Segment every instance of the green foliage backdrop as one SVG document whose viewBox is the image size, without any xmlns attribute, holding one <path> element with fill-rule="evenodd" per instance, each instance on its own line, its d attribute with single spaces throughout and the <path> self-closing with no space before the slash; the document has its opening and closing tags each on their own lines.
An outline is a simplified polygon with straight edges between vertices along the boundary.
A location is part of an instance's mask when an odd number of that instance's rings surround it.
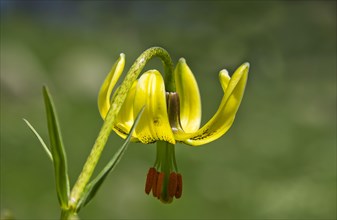
<svg viewBox="0 0 337 220">
<path fill-rule="evenodd" d="M 224 67 L 230 72 L 247 60 L 251 65 L 250 73 L 245 95 L 234 125 L 224 137 L 203 147 L 192 147 L 178 144 L 176 148 L 179 167 L 184 177 L 184 190 L 183 197 L 169 205 L 164 205 L 144 193 L 145 174 L 155 160 L 155 145 L 131 144 L 117 169 L 110 175 L 95 199 L 79 216 L 83 219 L 212 219 L 256 218 L 319 219 L 336 218 L 336 1 L 330 1 L 181 1 L 164 2 L 144 1 L 5 1 L 1 2 L 1 210 L 3 217 L 11 213 L 18 219 L 51 219 L 59 216 L 51 164 L 36 139 L 21 119 L 26 117 L 42 135 L 47 139 L 47 127 L 41 90 L 43 83 L 49 86 L 57 108 L 69 162 L 70 181 L 73 185 L 102 124 L 97 108 L 96 99 L 99 87 L 121 51 L 126 54 L 127 70 L 140 53 L 152 46 L 161 46 L 168 50 L 175 62 L 181 57 L 185 58 L 195 75 L 200 87 L 203 107 L 203 122 L 207 121 L 216 110 L 222 96 L 218 73 Z M 114 134 L 110 139 L 100 164 L 101 168 L 123 142 Z M 149 68 L 157 68 L 162 71 L 159 62 L 151 61 Z"/>
</svg>

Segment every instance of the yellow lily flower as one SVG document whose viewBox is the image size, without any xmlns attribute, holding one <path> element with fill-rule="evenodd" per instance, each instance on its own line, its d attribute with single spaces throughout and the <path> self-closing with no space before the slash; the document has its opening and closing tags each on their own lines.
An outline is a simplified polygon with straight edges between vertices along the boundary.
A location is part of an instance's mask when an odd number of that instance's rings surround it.
<svg viewBox="0 0 337 220">
<path fill-rule="evenodd" d="M 157 159 L 154 167 L 149 170 L 147 178 L 145 190 L 147 194 L 152 190 L 154 196 L 160 199 L 164 202 L 171 202 L 173 197 L 180 198 L 182 190 L 182 181 L 181 176 L 178 172 L 174 152 L 174 145 L 177 142 L 182 142 L 189 145 L 196 146 L 202 145 L 208 143 L 217 139 L 227 132 L 233 123 L 236 114 L 240 105 L 243 96 L 248 75 L 249 63 L 244 63 L 235 71 L 231 78 L 226 70 L 220 71 L 219 76 L 220 81 L 224 94 L 219 107 L 217 111 L 214 115 L 205 125 L 200 128 L 201 116 L 201 103 L 199 91 L 197 83 L 192 72 L 186 63 L 185 59 L 181 58 L 176 67 L 173 74 L 176 90 L 176 92 L 165 92 L 165 81 L 158 70 L 150 70 L 142 74 L 140 78 L 134 82 L 118 115 L 113 129 L 121 138 L 126 138 L 129 133 L 135 119 L 141 109 L 145 106 L 143 113 L 132 137 L 132 141 L 138 142 L 146 144 L 158 141 L 157 150 Z M 122 53 L 120 57 L 116 62 L 104 82 L 99 93 L 98 102 L 99 111 L 103 119 L 104 119 L 110 107 L 112 90 L 123 70 L 125 61 L 125 57 Z"/>
<path fill-rule="evenodd" d="M 249 64 L 245 63 L 238 68 L 231 78 L 226 70 L 220 71 L 219 77 L 224 93 L 220 106 L 215 115 L 199 130 L 201 118 L 201 107 L 200 96 L 198 86 L 193 74 L 184 59 L 180 59 L 175 69 L 174 74 L 180 109 L 178 109 L 181 115 L 176 115 L 171 117 L 179 117 L 180 120 L 173 129 L 170 124 L 169 114 L 179 112 L 168 112 L 164 81 L 160 73 L 156 70 L 150 70 L 143 74 L 132 86 L 116 120 L 114 131 L 123 138 L 126 138 L 139 111 L 145 105 L 146 107 L 144 112 L 133 136 L 133 141 L 139 141 L 146 144 L 155 142 L 156 140 L 166 141 L 174 145 L 178 141 L 190 145 L 196 146 L 205 144 L 217 139 L 227 132 L 233 122 L 243 96 L 248 74 Z M 98 105 L 102 117 L 105 118 L 106 114 L 110 107 L 110 100 L 113 88 L 122 72 L 125 61 L 125 56 L 121 55 L 119 59 L 115 64 L 102 86 L 99 94 Z"/>
</svg>

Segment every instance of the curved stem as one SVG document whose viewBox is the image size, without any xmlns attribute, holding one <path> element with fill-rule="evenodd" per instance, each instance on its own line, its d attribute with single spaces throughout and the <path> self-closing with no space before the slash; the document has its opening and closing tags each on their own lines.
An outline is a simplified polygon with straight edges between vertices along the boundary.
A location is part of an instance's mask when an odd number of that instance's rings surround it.
<svg viewBox="0 0 337 220">
<path fill-rule="evenodd" d="M 170 57 L 167 51 L 162 48 L 158 47 L 152 47 L 142 53 L 137 59 L 131 67 L 113 99 L 112 104 L 108 112 L 104 122 L 96 140 L 90 153 L 84 165 L 83 169 L 78 178 L 71 192 L 69 200 L 69 208 L 68 212 L 72 213 L 76 213 L 78 204 L 83 193 L 91 177 L 106 143 L 111 132 L 116 117 L 133 83 L 138 77 L 140 73 L 148 61 L 154 57 L 159 57 L 162 61 L 164 66 L 165 74 L 165 79 L 167 82 L 167 90 L 175 90 L 174 84 L 174 80 L 172 72 L 173 70 L 173 65 Z"/>
</svg>

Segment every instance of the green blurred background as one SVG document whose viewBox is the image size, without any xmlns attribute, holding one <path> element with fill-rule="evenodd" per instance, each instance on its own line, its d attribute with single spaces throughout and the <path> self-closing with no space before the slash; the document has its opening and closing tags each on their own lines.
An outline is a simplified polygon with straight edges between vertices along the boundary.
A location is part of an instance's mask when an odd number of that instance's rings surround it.
<svg viewBox="0 0 337 220">
<path fill-rule="evenodd" d="M 18 219 L 58 219 L 59 211 L 55 191 L 52 165 L 36 139 L 22 121 L 23 117 L 29 120 L 42 135 L 48 141 L 44 107 L 41 92 L 42 85 L 47 84 L 51 90 L 58 112 L 68 156 L 71 184 L 75 181 L 96 137 L 102 122 L 97 110 L 96 97 L 102 82 L 121 51 L 126 54 L 126 70 L 144 50 L 152 46 L 161 46 L 168 50 L 175 63 L 181 56 L 186 59 L 198 81 L 202 98 L 204 123 L 215 113 L 222 96 L 222 91 L 218 79 L 218 72 L 225 67 L 232 73 L 239 65 L 246 61 L 252 63 L 245 95 L 234 125 L 224 137 L 205 146 L 196 148 L 180 144 L 176 146 L 178 165 L 184 179 L 183 197 L 169 205 L 164 205 L 144 193 L 144 184 L 147 171 L 155 160 L 155 145 L 131 144 L 120 164 L 104 184 L 94 201 L 79 214 L 82 219 L 269 219 L 273 218 L 292 219 L 323 219 L 336 218 L 336 1 L 242 1 L 205 1 L 165 2 L 143 1 L 82 1 L 1 1 L 1 216 L 11 213 Z M 99 166 L 103 166 L 123 141 L 113 133 Z M 157 68 L 162 71 L 160 61 L 152 61 L 147 68 Z"/>
</svg>

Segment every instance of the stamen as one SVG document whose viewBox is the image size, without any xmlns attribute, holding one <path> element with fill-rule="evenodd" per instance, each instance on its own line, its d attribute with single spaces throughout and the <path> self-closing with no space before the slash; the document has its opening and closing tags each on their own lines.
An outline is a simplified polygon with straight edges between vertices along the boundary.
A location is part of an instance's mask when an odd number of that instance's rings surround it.
<svg viewBox="0 0 337 220">
<path fill-rule="evenodd" d="M 156 172 L 155 168 L 151 167 L 148 172 L 145 186 L 145 190 L 146 194 L 149 194 L 151 191 L 153 185 L 154 179 Z"/>
<path fill-rule="evenodd" d="M 177 174 L 175 172 L 171 172 L 169 177 L 168 188 L 168 193 L 169 197 L 173 198 L 174 197 L 177 190 Z"/>
<path fill-rule="evenodd" d="M 163 186 L 164 178 L 164 172 L 160 172 L 162 173 L 159 173 L 157 181 L 156 196 L 159 200 L 160 198 Z"/>
<path fill-rule="evenodd" d="M 178 170 L 175 158 L 175 154 L 174 145 L 163 141 L 157 141 L 157 154 L 155 164 L 150 168 L 148 172 L 145 187 L 145 191 L 147 195 L 152 191 L 153 196 L 158 199 L 162 202 L 166 204 L 170 203 L 176 198 L 180 198 L 182 194 L 182 179 L 181 174 L 177 173 Z"/>
<path fill-rule="evenodd" d="M 152 193 L 154 197 L 157 197 L 157 184 L 159 172 L 157 170 L 154 175 L 152 189 Z"/>
<path fill-rule="evenodd" d="M 175 194 L 175 198 L 179 199 L 181 197 L 182 193 L 182 178 L 181 174 L 177 173 L 177 188 Z"/>
</svg>

